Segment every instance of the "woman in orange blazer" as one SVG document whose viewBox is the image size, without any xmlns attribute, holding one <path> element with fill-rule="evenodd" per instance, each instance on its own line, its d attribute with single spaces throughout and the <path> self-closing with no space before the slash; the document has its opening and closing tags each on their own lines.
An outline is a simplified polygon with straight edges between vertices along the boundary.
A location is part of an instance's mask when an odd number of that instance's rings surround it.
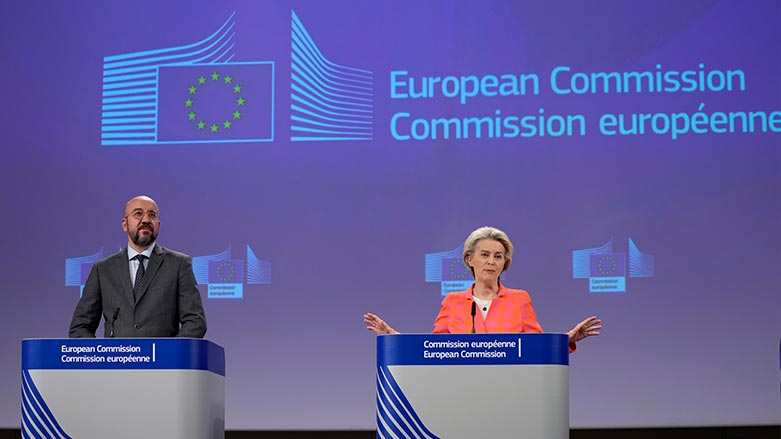
<svg viewBox="0 0 781 439">
<path fill-rule="evenodd" d="M 434 333 L 480 333 L 543 332 L 536 317 L 529 294 L 523 290 L 515 290 L 504 287 L 499 280 L 501 274 L 509 268 L 512 260 L 513 246 L 507 235 L 500 230 L 492 227 L 481 227 L 470 234 L 465 242 L 463 255 L 466 266 L 470 268 L 475 279 L 470 289 L 449 294 L 443 299 L 440 311 L 434 323 Z M 575 350 L 575 343 L 585 338 L 599 334 L 602 322 L 595 316 L 591 316 L 581 322 L 568 332 L 571 352 Z M 368 313 L 363 316 L 368 329 L 380 335 L 399 333 L 375 314 Z"/>
</svg>

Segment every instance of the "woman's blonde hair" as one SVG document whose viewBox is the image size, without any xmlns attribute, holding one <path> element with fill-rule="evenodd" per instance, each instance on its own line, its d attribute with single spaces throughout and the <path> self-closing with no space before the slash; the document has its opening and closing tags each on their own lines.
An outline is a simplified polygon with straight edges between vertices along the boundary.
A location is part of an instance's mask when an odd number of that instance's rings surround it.
<svg viewBox="0 0 781 439">
<path fill-rule="evenodd" d="M 502 272 L 506 271 L 509 267 L 512 260 L 513 251 L 514 247 L 506 233 L 494 227 L 484 226 L 473 231 L 467 238 L 464 244 L 463 257 L 465 265 L 470 268 L 474 277 L 474 269 L 468 265 L 467 259 L 473 255 L 477 244 L 480 240 L 487 239 L 495 240 L 502 244 L 505 250 L 505 263 Z"/>
</svg>

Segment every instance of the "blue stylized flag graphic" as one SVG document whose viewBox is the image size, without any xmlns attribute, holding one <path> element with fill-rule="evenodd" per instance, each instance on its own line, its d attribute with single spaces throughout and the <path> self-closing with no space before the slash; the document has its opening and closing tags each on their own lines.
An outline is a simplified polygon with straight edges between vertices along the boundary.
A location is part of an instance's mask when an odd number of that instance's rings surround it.
<svg viewBox="0 0 781 439">
<path fill-rule="evenodd" d="M 104 257 L 104 249 L 102 248 L 95 253 L 87 256 L 72 258 L 67 258 L 65 261 L 65 286 L 83 286 L 85 283 L 92 265 L 96 262 Z"/>
<path fill-rule="evenodd" d="M 207 297 L 211 299 L 242 299 L 244 286 L 244 261 L 240 260 L 231 259 L 222 261 L 216 260 L 209 260 L 208 265 L 209 271 L 208 278 Z"/>
<path fill-rule="evenodd" d="M 242 283 L 244 278 L 244 264 L 242 260 L 231 260 L 227 261 L 209 261 L 209 284 L 222 283 Z"/>
<path fill-rule="evenodd" d="M 596 255 L 590 255 L 590 277 L 612 277 L 625 276 L 626 270 L 626 255 L 622 253 L 610 253 L 612 254 Z"/>
<path fill-rule="evenodd" d="M 439 282 L 443 281 L 443 260 L 448 259 L 459 258 L 463 251 L 463 245 L 462 245 L 452 250 L 443 252 L 431 253 L 425 255 L 425 282 Z"/>
<path fill-rule="evenodd" d="M 426 282 L 439 282 L 441 287 L 441 295 L 443 296 L 452 292 L 465 290 L 471 285 L 473 278 L 470 270 L 465 265 L 462 258 L 463 249 L 463 245 L 452 250 L 443 252 L 431 253 L 425 255 L 425 278 Z"/>
<path fill-rule="evenodd" d="M 196 282 L 200 285 L 208 284 L 210 279 L 209 275 L 211 263 L 215 261 L 230 261 L 232 258 L 232 247 L 228 246 L 226 250 L 220 253 L 212 255 L 193 257 L 192 259 L 193 271 L 196 278 Z"/>
<path fill-rule="evenodd" d="M 628 238 L 628 265 L 626 253 L 613 253 L 613 239 L 611 238 L 608 242 L 599 247 L 572 251 L 573 265 L 573 278 L 589 278 L 589 293 L 623 293 L 627 291 L 627 277 L 654 277 L 654 256 L 640 252 L 632 239 Z"/>
<path fill-rule="evenodd" d="M 113 55 L 104 57 L 101 117 L 101 145 L 137 145 L 187 143 L 260 142 L 273 141 L 273 97 L 274 63 L 261 61 L 247 62 L 235 62 L 236 34 L 236 14 L 234 11 L 222 25 L 199 41 L 178 46 Z"/>
<path fill-rule="evenodd" d="M 600 247 L 577 250 L 572 251 L 573 269 L 573 278 L 590 278 L 591 257 L 594 255 L 605 255 L 613 253 L 613 240 L 612 238 L 606 243 Z"/>
<path fill-rule="evenodd" d="M 442 258 L 442 281 L 467 281 L 471 282 L 472 278 L 471 272 L 464 262 L 462 258 Z"/>
<path fill-rule="evenodd" d="M 465 264 L 460 255 L 457 257 L 443 257 L 441 261 L 441 295 L 443 296 L 456 291 L 462 291 L 467 289 L 471 286 L 473 279 L 471 271 Z"/>
<path fill-rule="evenodd" d="M 265 284 L 271 284 L 272 278 L 272 263 L 258 259 L 251 247 L 247 245 L 247 260 L 233 259 L 232 246 L 228 246 L 223 252 L 211 255 L 193 257 L 193 269 L 198 285 L 207 285 L 207 298 L 212 299 L 239 299 L 243 298 L 244 285 Z"/>
<path fill-rule="evenodd" d="M 589 282 L 589 293 L 621 293 L 626 292 L 626 255 L 623 253 L 609 253 L 605 254 L 594 254 L 590 255 Z"/>
<path fill-rule="evenodd" d="M 185 142 L 190 143 L 205 143 L 250 141 L 255 142 L 273 140 L 273 64 L 269 62 L 249 62 L 205 65 L 160 66 L 159 71 L 159 98 L 158 141 L 165 143 Z"/>
</svg>

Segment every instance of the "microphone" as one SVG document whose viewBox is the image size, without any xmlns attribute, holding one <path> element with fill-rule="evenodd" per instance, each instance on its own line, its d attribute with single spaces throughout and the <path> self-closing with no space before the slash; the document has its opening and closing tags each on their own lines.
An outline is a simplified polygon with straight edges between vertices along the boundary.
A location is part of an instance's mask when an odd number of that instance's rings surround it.
<svg viewBox="0 0 781 439">
<path fill-rule="evenodd" d="M 476 310 L 476 303 L 474 300 L 472 301 L 471 312 L 472 324 L 471 333 L 475 333 L 475 323 L 474 325 Z M 112 327 L 112 332 L 113 330 L 113 325 Z"/>
<path fill-rule="evenodd" d="M 116 308 L 111 321 L 111 331 L 109 335 L 110 339 L 114 337 L 114 325 L 116 320 L 117 320 L 120 309 L 118 306 L 117 308 Z"/>
</svg>

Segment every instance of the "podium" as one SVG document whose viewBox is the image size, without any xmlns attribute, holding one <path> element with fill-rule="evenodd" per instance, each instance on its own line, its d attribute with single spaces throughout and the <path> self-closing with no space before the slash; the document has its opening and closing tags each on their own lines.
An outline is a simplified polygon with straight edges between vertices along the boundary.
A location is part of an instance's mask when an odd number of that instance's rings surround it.
<svg viewBox="0 0 781 439">
<path fill-rule="evenodd" d="M 97 439 L 114 438 L 223 439 L 224 435 L 225 356 L 223 348 L 207 340 L 180 338 L 111 339 L 28 339 L 22 341 L 22 412 L 21 429 L 23 438 L 54 438 Z"/>
<path fill-rule="evenodd" d="M 565 334 L 541 333 L 516 334 L 403 334 L 379 336 L 377 340 L 377 437 L 381 439 L 439 439 L 508 438 L 565 439 L 569 437 L 569 395 L 568 338 Z"/>
</svg>

